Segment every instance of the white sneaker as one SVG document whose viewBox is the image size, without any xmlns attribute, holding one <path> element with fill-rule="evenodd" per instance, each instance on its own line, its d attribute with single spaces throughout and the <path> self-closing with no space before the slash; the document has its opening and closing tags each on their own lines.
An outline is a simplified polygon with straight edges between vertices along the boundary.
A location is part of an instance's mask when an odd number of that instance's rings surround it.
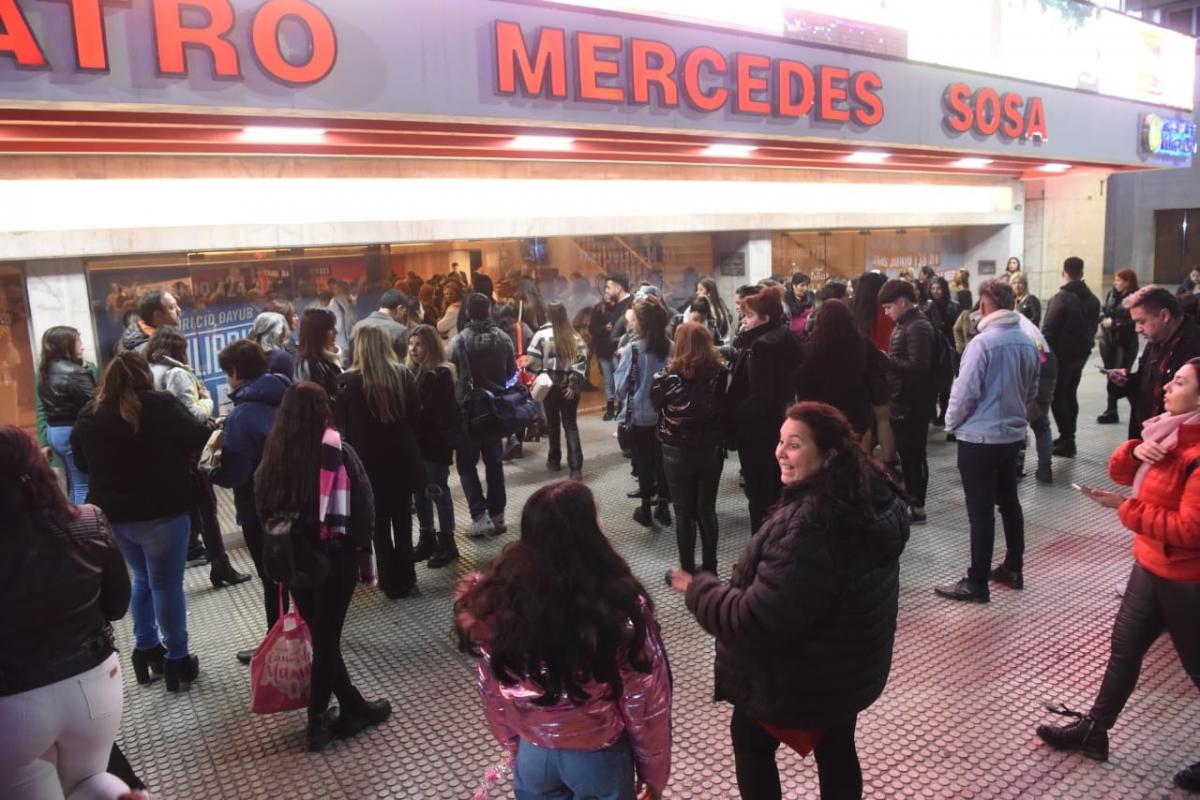
<svg viewBox="0 0 1200 800">
<path fill-rule="evenodd" d="M 503 514 L 492 516 L 490 520 L 492 528 L 490 535 L 495 536 L 500 536 L 507 533 L 507 525 Z"/>
<path fill-rule="evenodd" d="M 495 535 L 494 527 L 492 521 L 488 516 L 484 515 L 478 519 L 474 520 L 468 529 L 466 535 L 470 538 L 482 538 Z"/>
</svg>

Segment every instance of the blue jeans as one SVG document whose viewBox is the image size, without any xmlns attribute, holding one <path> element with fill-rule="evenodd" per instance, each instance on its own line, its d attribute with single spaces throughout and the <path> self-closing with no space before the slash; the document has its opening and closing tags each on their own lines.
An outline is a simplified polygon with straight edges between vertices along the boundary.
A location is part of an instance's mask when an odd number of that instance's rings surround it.
<svg viewBox="0 0 1200 800">
<path fill-rule="evenodd" d="M 506 507 L 506 491 L 502 460 L 503 452 L 502 439 L 498 438 L 476 443 L 465 437 L 456 454 L 457 469 L 472 519 L 478 521 L 485 513 L 495 516 L 503 515 Z M 476 467 L 482 455 L 484 463 L 488 490 L 485 496 Z"/>
<path fill-rule="evenodd" d="M 180 659 L 189 655 L 185 600 L 183 582 L 190 528 L 188 513 L 177 516 L 142 522 L 112 522 L 115 537 L 131 574 L 132 594 L 130 606 L 136 649 L 151 649 L 161 643 L 165 646 L 167 659 Z"/>
<path fill-rule="evenodd" d="M 596 358 L 603 377 L 605 395 L 606 401 L 612 401 L 616 398 L 615 374 L 616 362 L 614 356 L 605 357 L 597 355 Z"/>
<path fill-rule="evenodd" d="M 522 739 L 519 743 L 514 775 L 514 791 L 517 800 L 525 800 L 586 798 L 590 800 L 635 800 L 635 768 L 632 750 L 627 738 L 623 738 L 607 749 L 592 752 L 543 748 Z"/>
<path fill-rule="evenodd" d="M 62 462 L 67 478 L 69 499 L 76 505 L 83 504 L 86 500 L 89 484 L 87 475 L 78 469 L 73 458 L 73 454 L 70 442 L 72 426 L 55 426 L 47 428 L 47 438 L 49 446 Z"/>
<path fill-rule="evenodd" d="M 415 493 L 415 502 L 420 531 L 434 531 L 434 511 L 436 507 L 441 532 L 451 533 L 455 530 L 454 508 L 448 484 L 449 465 L 425 460 L 424 466 L 427 483 L 426 489 Z"/>
</svg>

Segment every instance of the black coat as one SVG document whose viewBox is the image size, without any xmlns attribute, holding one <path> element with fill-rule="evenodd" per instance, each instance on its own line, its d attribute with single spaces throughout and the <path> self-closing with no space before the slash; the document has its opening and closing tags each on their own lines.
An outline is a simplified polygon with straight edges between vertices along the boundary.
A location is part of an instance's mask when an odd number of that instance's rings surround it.
<svg viewBox="0 0 1200 800">
<path fill-rule="evenodd" d="M 1184 315 L 1182 324 L 1171 339 L 1161 344 L 1150 342 L 1145 347 L 1135 370 L 1129 373 L 1129 379 L 1121 393 L 1130 399 L 1131 408 L 1129 428 L 1129 439 L 1141 439 L 1143 422 L 1165 412 L 1163 386 L 1173 378 L 1177 370 L 1193 358 L 1200 357 L 1200 324 L 1190 317 Z"/>
<path fill-rule="evenodd" d="M 1032 294 L 1028 294 L 1016 304 L 1016 310 L 1030 320 L 1035 325 L 1040 326 L 1042 319 L 1042 308 L 1040 300 Z"/>
<path fill-rule="evenodd" d="M 871 705 L 882 693 L 890 672 L 898 609 L 899 557 L 908 538 L 909 522 L 905 505 L 880 478 L 876 480 L 873 507 L 856 520 L 845 519 L 845 510 L 832 510 L 804 484 L 784 488 L 779 508 L 751 538 L 727 585 L 708 572 L 695 575 L 685 599 L 703 629 L 716 638 L 715 699 L 731 702 L 755 720 L 782 727 L 814 728 L 853 715 Z"/>
<path fill-rule="evenodd" d="M 932 400 L 937 389 L 932 381 L 935 335 L 934 327 L 914 306 L 897 321 L 892 333 L 889 352 L 890 378 L 892 385 L 891 414 L 896 417 L 904 417 L 911 414 L 929 414 L 932 409 Z"/>
<path fill-rule="evenodd" d="M 630 295 L 612 306 L 602 301 L 595 306 L 589 324 L 589 332 L 592 339 L 591 344 L 593 352 L 600 358 L 610 358 L 617 352 L 619 340 L 625 329 L 624 314 L 633 304 L 633 296 Z"/>
<path fill-rule="evenodd" d="M 683 448 L 710 449 L 722 443 L 725 414 L 725 400 L 729 372 L 722 366 L 714 376 L 706 380 L 692 380 L 664 369 L 655 374 L 651 388 L 651 402 L 659 414 L 657 430 L 659 440 L 666 445 Z"/>
<path fill-rule="evenodd" d="M 368 406 L 362 374 L 354 370 L 343 373 L 339 378 L 338 396 L 334 408 L 337 426 L 362 461 L 376 494 L 383 492 L 413 493 L 425 486 L 423 461 L 414 430 L 414 425 L 420 412 L 416 383 L 407 368 L 399 367 L 402 374 L 404 417 L 390 422 L 383 422 Z"/>
<path fill-rule="evenodd" d="M 858 354 L 845 353 L 840 359 L 826 360 L 813 352 L 814 345 L 811 340 L 806 344 L 806 355 L 797 376 L 797 400 L 822 402 L 841 410 L 859 434 L 870 430 L 874 417 L 873 407 L 887 405 L 891 397 L 888 381 L 889 359 L 861 334 L 856 344 Z"/>
<path fill-rule="evenodd" d="M 739 334 L 734 343 L 735 355 L 726 404 L 729 430 L 739 451 L 765 451 L 773 453 L 786 410 L 795 397 L 795 376 L 803 357 L 803 346 L 797 335 L 791 331 L 785 322 L 772 326 L 767 324 Z"/>
<path fill-rule="evenodd" d="M 420 407 L 416 428 L 417 441 L 423 460 L 446 465 L 452 464 L 455 444 L 461 427 L 461 417 L 455 397 L 455 380 L 450 367 L 441 367 L 433 371 L 422 371 L 417 379 L 417 390 Z"/>
<path fill-rule="evenodd" d="M 1137 333 L 1129 310 L 1123 306 L 1123 301 L 1130 296 L 1131 292 L 1120 293 L 1113 287 L 1107 291 L 1101 312 L 1101 320 L 1108 319 L 1112 320 L 1111 326 L 1101 329 L 1101 339 L 1108 343 L 1128 348 L 1137 347 Z"/>
<path fill-rule="evenodd" d="M 137 433 L 121 418 L 115 409 L 90 406 L 80 414 L 71 436 L 74 460 L 80 470 L 90 475 L 87 502 L 99 506 L 111 522 L 149 521 L 186 513 L 195 503 L 191 470 L 195 455 L 211 436 L 209 426 L 195 419 L 173 395 L 152 391 L 139 392 L 142 410 Z"/>
<path fill-rule="evenodd" d="M 1060 366 L 1084 360 L 1094 347 L 1096 331 L 1100 319 L 1101 305 L 1099 301 L 1082 280 L 1066 283 L 1048 302 L 1042 329 L 1048 343 L 1059 359 Z"/>
<path fill-rule="evenodd" d="M 37 390 L 42 403 L 47 425 L 52 427 L 63 426 L 73 426 L 81 411 L 91 400 L 97 388 L 95 379 L 92 373 L 87 367 L 67 359 L 56 359 L 50 365 L 46 379 L 38 383 Z"/>
</svg>

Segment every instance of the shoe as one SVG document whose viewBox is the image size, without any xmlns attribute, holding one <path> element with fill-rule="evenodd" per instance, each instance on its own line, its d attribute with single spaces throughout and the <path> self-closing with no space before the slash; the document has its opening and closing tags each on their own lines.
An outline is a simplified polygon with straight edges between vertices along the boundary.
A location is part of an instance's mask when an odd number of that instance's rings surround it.
<svg viewBox="0 0 1200 800">
<path fill-rule="evenodd" d="M 390 717 L 392 711 L 389 701 L 385 699 L 370 701 L 363 699 L 360 695 L 354 707 L 341 706 L 339 715 L 332 725 L 334 736 L 339 739 L 346 739 L 351 738 L 367 728 L 381 723 Z"/>
<path fill-rule="evenodd" d="M 1114 588 L 1116 593 L 1118 597 L 1123 598 L 1126 593 L 1128 584 L 1125 582 L 1121 582 L 1116 584 Z"/>
<path fill-rule="evenodd" d="M 383 589 L 385 596 L 392 600 L 406 599 L 419 593 L 414 579 L 402 586 L 390 586 Z"/>
<path fill-rule="evenodd" d="M 923 508 L 912 508 L 910 512 L 910 524 L 915 525 L 922 525 L 927 523 L 927 514 Z"/>
<path fill-rule="evenodd" d="M 939 415 L 933 422 L 933 426 L 945 428 L 945 419 L 944 415 Z"/>
<path fill-rule="evenodd" d="M 1071 458 L 1075 457 L 1077 452 L 1075 443 L 1074 441 L 1060 440 L 1053 445 L 1052 455 L 1057 456 Z"/>
<path fill-rule="evenodd" d="M 1022 571 L 1018 571 L 1010 570 L 1007 566 L 1001 565 L 992 570 L 990 577 L 992 581 L 1009 587 L 1015 590 L 1021 590 L 1024 588 Z"/>
<path fill-rule="evenodd" d="M 582 481 L 582 474 L 580 469 L 571 469 L 569 472 L 569 480 L 578 481 Z"/>
<path fill-rule="evenodd" d="M 1040 468 L 1035 472 L 1035 477 L 1038 482 L 1044 484 L 1053 484 L 1053 474 L 1051 468 Z"/>
<path fill-rule="evenodd" d="M 1081 753 L 1087 757 L 1102 762 L 1109 760 L 1109 744 L 1107 730 L 1097 724 L 1090 714 L 1083 714 L 1062 706 L 1055 707 L 1047 705 L 1047 710 L 1058 715 L 1076 717 L 1075 721 L 1062 726 L 1048 725 L 1041 725 L 1035 730 L 1041 739 L 1056 749 Z"/>
<path fill-rule="evenodd" d="M 198 566 L 202 566 L 209 563 L 206 551 L 203 545 L 200 544 L 195 547 L 188 548 L 186 558 L 186 566 L 189 568 Z"/>
<path fill-rule="evenodd" d="M 237 651 L 236 657 L 238 662 L 244 665 L 249 665 L 256 650 L 251 649 Z"/>
<path fill-rule="evenodd" d="M 626 496 L 631 499 L 643 499 L 640 489 L 634 489 L 634 490 L 627 492 Z M 643 498 L 649 500 L 653 500 L 653 495 L 648 498 Z"/>
<path fill-rule="evenodd" d="M 947 433 L 945 439 L 948 442 L 957 442 L 957 436 L 953 433 Z"/>
<path fill-rule="evenodd" d="M 226 586 L 231 586 L 250 581 L 251 575 L 241 573 L 234 569 L 226 556 L 220 560 L 211 562 L 210 581 L 215 590 Z"/>
<path fill-rule="evenodd" d="M 434 531 L 430 530 L 420 530 L 419 533 L 418 545 L 414 548 L 412 556 L 414 563 L 427 561 L 436 551 L 437 547 L 436 542 L 436 535 Z"/>
<path fill-rule="evenodd" d="M 547 471 L 558 472 L 562 470 L 561 459 L 553 458 L 548 458 L 546 464 Z"/>
<path fill-rule="evenodd" d="M 449 532 L 440 532 L 436 533 L 437 541 L 437 552 L 427 561 L 427 566 L 432 569 L 443 568 L 459 558 L 459 552 L 455 543 L 453 531 Z"/>
<path fill-rule="evenodd" d="M 1118 424 L 1120 421 L 1118 412 L 1114 409 L 1109 409 L 1097 417 L 1097 423 L 1104 425 L 1109 424 Z"/>
<path fill-rule="evenodd" d="M 198 656 L 190 655 L 180 659 L 165 659 L 165 673 L 166 691 L 174 693 L 190 688 L 190 684 L 198 678 L 199 671 L 198 664 Z"/>
<path fill-rule="evenodd" d="M 669 526 L 673 524 L 669 503 L 665 501 L 659 501 L 653 517 L 662 525 Z"/>
<path fill-rule="evenodd" d="M 634 511 L 632 516 L 633 520 L 644 527 L 650 527 L 653 525 L 650 505 L 644 503 Z"/>
<path fill-rule="evenodd" d="M 138 684 L 147 684 L 165 672 L 165 648 L 160 644 L 153 648 L 132 650 L 131 659 L 133 670 Z"/>
<path fill-rule="evenodd" d="M 507 462 L 523 458 L 523 443 L 517 441 L 507 447 L 501 460 Z"/>
<path fill-rule="evenodd" d="M 310 712 L 308 718 L 308 723 L 306 731 L 306 750 L 311 753 L 321 753 L 334 737 L 333 725 L 329 718 L 328 712 L 323 712 L 315 715 Z"/>
<path fill-rule="evenodd" d="M 611 400 L 606 403 L 606 409 L 604 414 L 602 418 L 603 421 L 611 421 L 615 418 L 614 409 L 614 404 Z"/>
<path fill-rule="evenodd" d="M 954 584 L 936 587 L 935 594 L 948 599 L 981 603 L 986 603 L 990 601 L 990 593 L 986 586 L 981 588 L 973 586 L 967 577 Z"/>
<path fill-rule="evenodd" d="M 479 518 L 474 520 L 468 530 L 466 535 L 470 538 L 476 539 L 485 538 L 494 535 L 494 530 L 492 521 L 488 516 L 484 515 Z"/>
<path fill-rule="evenodd" d="M 1198 762 L 1176 773 L 1173 778 L 1173 782 L 1176 786 L 1189 792 L 1196 793 L 1200 792 L 1200 762 Z"/>
<path fill-rule="evenodd" d="M 492 531 L 489 536 L 498 537 L 507 533 L 507 525 L 505 520 L 504 513 L 493 515 L 491 515 L 490 520 L 492 524 Z"/>
</svg>

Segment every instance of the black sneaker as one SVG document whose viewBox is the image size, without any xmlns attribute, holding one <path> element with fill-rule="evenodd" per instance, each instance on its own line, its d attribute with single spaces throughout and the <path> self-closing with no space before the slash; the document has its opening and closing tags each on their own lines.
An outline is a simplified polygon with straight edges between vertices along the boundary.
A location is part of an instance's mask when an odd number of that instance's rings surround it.
<svg viewBox="0 0 1200 800">
<path fill-rule="evenodd" d="M 644 527 L 651 527 L 653 523 L 649 506 L 645 505 L 640 505 L 633 513 L 633 520 Z"/>
<path fill-rule="evenodd" d="M 208 562 L 207 552 L 202 544 L 188 549 L 186 557 L 186 565 L 188 568 L 206 565 Z"/>
<path fill-rule="evenodd" d="M 1173 779 L 1174 784 L 1185 791 L 1196 793 L 1200 793 L 1200 762 L 1198 762 L 1176 773 Z"/>
<path fill-rule="evenodd" d="M 936 587 L 934 592 L 940 596 L 949 599 L 969 602 L 986 603 L 990 602 L 990 594 L 986 585 L 982 587 L 974 586 L 969 579 L 964 578 L 954 584 Z"/>
<path fill-rule="evenodd" d="M 1038 482 L 1044 484 L 1053 484 L 1054 480 L 1052 470 L 1049 468 L 1044 469 L 1040 468 L 1035 472 L 1035 477 Z"/>
<path fill-rule="evenodd" d="M 1119 414 L 1116 410 L 1107 410 L 1098 416 L 1096 421 L 1100 424 L 1116 424 L 1120 423 Z"/>
<path fill-rule="evenodd" d="M 1059 440 L 1053 447 L 1052 454 L 1056 456 L 1071 458 L 1075 457 L 1077 452 L 1075 441 Z"/>
<path fill-rule="evenodd" d="M 665 526 L 671 526 L 673 522 L 669 504 L 665 502 L 660 501 L 657 506 L 654 516 L 659 523 Z"/>
<path fill-rule="evenodd" d="M 1023 590 L 1023 573 L 1019 571 L 1010 570 L 1007 566 L 1001 565 L 992 570 L 990 577 L 992 581 L 1002 584 L 1016 590 Z"/>
<path fill-rule="evenodd" d="M 1047 710 L 1061 716 L 1076 717 L 1075 721 L 1062 726 L 1048 725 L 1039 725 L 1036 731 L 1041 739 L 1056 749 L 1081 753 L 1087 757 L 1102 762 L 1108 760 L 1109 746 L 1107 730 L 1097 724 L 1090 714 L 1082 714 L 1061 705 L 1056 707 L 1048 704 Z"/>
</svg>

